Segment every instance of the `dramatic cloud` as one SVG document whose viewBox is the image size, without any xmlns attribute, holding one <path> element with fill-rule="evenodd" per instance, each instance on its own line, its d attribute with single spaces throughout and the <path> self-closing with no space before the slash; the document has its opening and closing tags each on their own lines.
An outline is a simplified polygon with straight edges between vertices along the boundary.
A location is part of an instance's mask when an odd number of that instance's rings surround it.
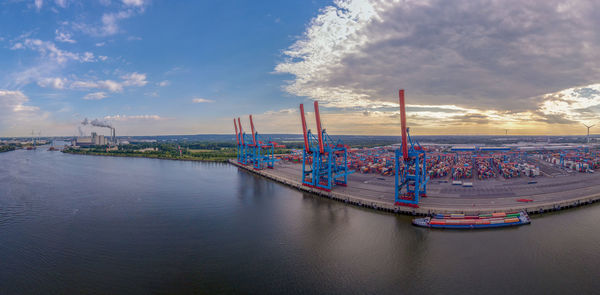
<svg viewBox="0 0 600 295">
<path fill-rule="evenodd" d="M 408 102 L 423 104 L 448 104 L 477 109 L 518 112 L 535 112 L 544 99 L 543 95 L 579 85 L 588 85 L 600 81 L 600 38 L 597 32 L 600 22 L 596 12 L 600 10 L 600 2 L 588 1 L 569 2 L 559 1 L 475 1 L 469 0 L 447 1 L 437 0 L 421 1 L 336 0 L 334 6 L 324 8 L 309 24 L 303 36 L 284 52 L 286 59 L 275 67 L 275 71 L 294 76 L 284 90 L 292 94 L 320 100 L 326 107 L 384 107 L 397 102 L 397 88 L 407 88 Z"/>
<path fill-rule="evenodd" d="M 547 94 L 543 96 L 544 101 L 541 105 L 539 111 L 551 119 L 560 123 L 565 123 L 577 121 L 583 123 L 594 123 L 598 121 L 598 115 L 600 112 L 600 84 L 595 84 L 582 87 L 566 89 L 555 93 Z"/>
<path fill-rule="evenodd" d="M 203 98 L 195 98 L 191 100 L 193 101 L 191 102 L 196 103 L 212 103 L 216 101 L 212 100 L 211 100 Z"/>
</svg>

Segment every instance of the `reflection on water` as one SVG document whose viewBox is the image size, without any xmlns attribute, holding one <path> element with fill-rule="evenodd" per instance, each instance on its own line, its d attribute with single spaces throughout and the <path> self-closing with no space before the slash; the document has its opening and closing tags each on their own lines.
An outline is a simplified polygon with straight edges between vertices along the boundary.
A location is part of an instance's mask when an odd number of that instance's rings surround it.
<svg viewBox="0 0 600 295">
<path fill-rule="evenodd" d="M 596 205 L 533 218 L 533 225 L 499 230 L 467 231 L 434 231 L 410 226 L 410 217 L 379 213 L 308 195 L 223 164 L 71 155 L 39 149 L 35 151 L 22 150 L 0 154 L 0 294 L 47 293 L 278 293 L 440 294 L 468 293 L 503 294 L 517 292 L 536 294 L 567 293 L 595 293 L 600 286 L 597 277 L 600 272 L 600 206 Z"/>
</svg>

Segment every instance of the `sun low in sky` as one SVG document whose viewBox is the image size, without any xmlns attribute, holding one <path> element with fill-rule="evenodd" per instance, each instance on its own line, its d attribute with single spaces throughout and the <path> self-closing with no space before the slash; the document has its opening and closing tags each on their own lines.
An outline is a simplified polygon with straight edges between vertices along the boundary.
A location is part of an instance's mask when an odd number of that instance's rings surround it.
<svg viewBox="0 0 600 295">
<path fill-rule="evenodd" d="M 596 124 L 600 108 L 600 22 L 598 1 L 484 1 L 468 0 L 446 1 L 377 1 L 373 0 L 291 1 L 35 0 L 0 1 L 0 137 L 25 136 L 36 130 L 45 135 L 77 135 L 85 118 L 109 121 L 121 135 L 141 135 L 233 133 L 232 117 L 253 115 L 260 133 L 301 133 L 297 105 L 319 99 L 324 125 L 331 134 L 399 135 L 398 88 L 406 89 L 408 122 L 413 134 L 504 134 L 507 128 L 511 134 L 557 135 L 586 133 L 585 124 Z"/>
</svg>

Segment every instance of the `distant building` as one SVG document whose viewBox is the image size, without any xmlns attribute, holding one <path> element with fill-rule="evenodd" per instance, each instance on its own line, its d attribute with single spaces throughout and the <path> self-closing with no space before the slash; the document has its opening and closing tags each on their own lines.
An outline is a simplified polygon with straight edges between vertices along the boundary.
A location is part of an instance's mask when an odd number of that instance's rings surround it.
<svg viewBox="0 0 600 295">
<path fill-rule="evenodd" d="M 96 132 L 92 132 L 90 137 L 78 137 L 74 143 L 75 146 L 83 147 L 100 146 L 104 146 L 109 144 L 109 140 L 103 135 L 97 135 L 97 133 Z"/>
</svg>

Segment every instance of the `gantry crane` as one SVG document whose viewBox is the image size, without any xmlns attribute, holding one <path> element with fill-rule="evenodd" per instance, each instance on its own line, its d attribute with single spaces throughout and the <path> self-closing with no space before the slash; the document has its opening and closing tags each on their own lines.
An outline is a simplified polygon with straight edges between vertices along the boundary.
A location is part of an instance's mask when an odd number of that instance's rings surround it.
<svg viewBox="0 0 600 295">
<path fill-rule="evenodd" d="M 419 199 L 426 196 L 426 185 L 428 180 L 426 166 L 426 151 L 421 147 L 417 141 L 413 142 L 410 136 L 409 129 L 406 125 L 406 118 L 404 92 L 402 88 L 399 92 L 399 99 L 401 120 L 402 138 L 401 149 L 395 149 L 395 204 L 400 205 L 418 208 Z"/>
<path fill-rule="evenodd" d="M 274 155 L 274 148 L 285 148 L 285 145 L 280 145 L 270 139 L 262 142 L 258 133 L 254 127 L 252 115 L 249 115 L 249 118 L 252 132 L 251 141 L 245 139 L 246 134 L 244 132 L 242 127 L 240 118 L 238 116 L 237 123 L 234 118 L 234 125 L 236 133 L 237 155 L 238 163 L 245 165 L 252 165 L 254 169 L 274 168 L 274 165 L 277 160 Z"/>
<path fill-rule="evenodd" d="M 339 185 L 346 186 L 349 174 L 354 172 L 348 169 L 348 163 L 347 148 L 341 140 L 335 141 L 330 137 L 322 127 L 317 100 L 314 105 L 317 129 L 317 134 L 316 138 L 307 127 L 303 103 L 300 105 L 300 109 L 304 143 L 302 174 L 302 184 L 311 187 L 323 190 L 330 191 L 334 185 Z"/>
</svg>

